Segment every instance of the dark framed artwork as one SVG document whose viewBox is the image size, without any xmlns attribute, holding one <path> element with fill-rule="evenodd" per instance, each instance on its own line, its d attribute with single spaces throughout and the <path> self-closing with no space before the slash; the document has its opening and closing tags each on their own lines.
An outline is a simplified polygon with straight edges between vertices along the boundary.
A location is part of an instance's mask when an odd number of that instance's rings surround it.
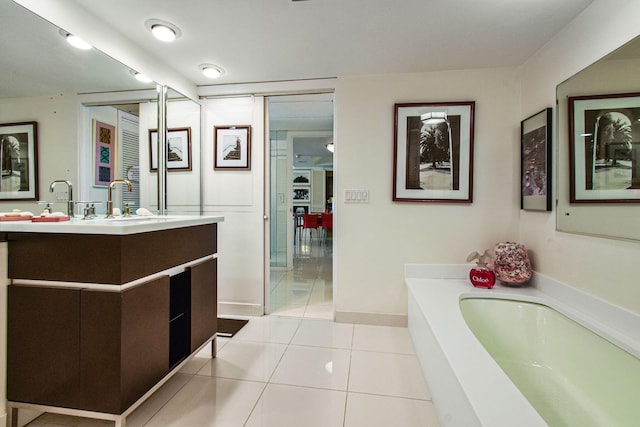
<svg viewBox="0 0 640 427">
<path fill-rule="evenodd" d="M 167 172 L 182 171 L 192 171 L 191 138 L 191 127 L 184 128 L 171 128 L 167 130 Z M 157 154 L 158 140 L 158 134 L 157 129 L 149 129 L 150 163 L 150 170 L 153 172 L 158 170 L 158 158 Z"/>
<path fill-rule="evenodd" d="M 114 180 L 116 152 L 116 129 L 114 125 L 109 124 L 93 119 L 92 123 L 93 125 L 94 157 L 95 161 L 94 168 L 94 186 L 99 187 L 108 187 L 110 183 Z"/>
<path fill-rule="evenodd" d="M 292 181 L 294 186 L 309 186 L 311 182 L 311 169 L 293 169 L 293 177 Z"/>
<path fill-rule="evenodd" d="M 640 93 L 626 93 L 589 96 L 568 97 L 569 124 L 570 203 L 640 203 Z"/>
<path fill-rule="evenodd" d="M 552 108 L 547 108 L 521 121 L 521 209 L 537 211 L 552 211 L 551 179 L 552 151 L 551 145 L 552 137 Z"/>
<path fill-rule="evenodd" d="M 0 200 L 37 200 L 38 196 L 37 124 L 36 121 L 0 124 L 0 159 L 1 169 L 0 192 Z"/>
<path fill-rule="evenodd" d="M 247 125 L 237 126 L 214 126 L 214 170 L 251 170 L 251 126 Z"/>
<path fill-rule="evenodd" d="M 473 190 L 473 163 L 474 117 L 475 102 L 416 103 L 395 104 L 393 184 L 393 200 L 411 202 L 446 202 L 471 203 Z"/>
</svg>

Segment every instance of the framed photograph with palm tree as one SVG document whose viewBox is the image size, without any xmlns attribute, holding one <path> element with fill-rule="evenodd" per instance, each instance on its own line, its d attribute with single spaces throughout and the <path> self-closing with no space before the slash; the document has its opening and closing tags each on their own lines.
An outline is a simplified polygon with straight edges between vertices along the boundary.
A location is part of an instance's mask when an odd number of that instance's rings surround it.
<svg viewBox="0 0 640 427">
<path fill-rule="evenodd" d="M 551 176 L 552 152 L 551 148 L 552 132 L 552 108 L 547 108 L 521 121 L 521 210 L 552 211 L 551 184 Z"/>
<path fill-rule="evenodd" d="M 395 104 L 395 125 L 393 179 L 393 200 L 411 202 L 448 202 L 471 203 L 473 190 L 473 162 L 474 116 L 475 102 L 418 103 Z"/>
<path fill-rule="evenodd" d="M 640 203 L 640 93 L 626 93 L 589 96 L 568 97 L 569 119 L 570 203 Z"/>
</svg>

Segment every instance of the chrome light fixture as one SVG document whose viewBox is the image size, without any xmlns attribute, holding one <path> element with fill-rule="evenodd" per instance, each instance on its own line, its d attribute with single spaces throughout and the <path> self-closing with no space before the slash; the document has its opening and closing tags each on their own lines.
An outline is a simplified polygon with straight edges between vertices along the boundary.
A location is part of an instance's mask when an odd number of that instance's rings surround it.
<svg viewBox="0 0 640 427">
<path fill-rule="evenodd" d="M 143 83 L 151 83 L 153 80 L 147 76 L 143 74 L 133 70 L 131 70 L 131 73 L 136 79 L 137 80 Z"/>
<path fill-rule="evenodd" d="M 223 74 L 223 70 L 221 67 L 211 64 L 201 64 L 199 67 L 204 76 L 214 79 L 218 78 Z"/>
<path fill-rule="evenodd" d="M 58 31 L 62 37 L 64 37 L 67 42 L 72 46 L 79 49 L 84 50 L 90 50 L 93 46 L 88 43 L 81 38 L 67 32 L 63 30 Z"/>
<path fill-rule="evenodd" d="M 178 38 L 182 35 L 181 31 L 178 27 L 173 24 L 169 22 L 157 19 L 150 19 L 145 22 L 145 28 L 151 32 L 155 38 L 161 41 L 166 42 L 172 42 Z"/>
</svg>

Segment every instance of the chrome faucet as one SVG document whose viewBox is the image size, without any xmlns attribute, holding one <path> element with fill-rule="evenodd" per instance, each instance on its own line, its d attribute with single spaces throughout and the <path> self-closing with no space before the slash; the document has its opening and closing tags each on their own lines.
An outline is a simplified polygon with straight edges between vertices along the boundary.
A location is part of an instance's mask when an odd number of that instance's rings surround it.
<svg viewBox="0 0 640 427">
<path fill-rule="evenodd" d="M 50 185 L 50 192 L 54 192 L 54 188 L 57 183 L 63 183 L 67 185 L 68 189 L 67 213 L 68 217 L 73 217 L 74 209 L 73 196 L 72 183 L 68 180 L 54 180 Z"/>
<path fill-rule="evenodd" d="M 126 179 L 122 179 L 118 180 L 115 180 L 110 183 L 108 189 L 108 194 L 107 209 L 106 218 L 113 218 L 113 212 L 112 191 L 114 184 L 126 184 L 130 193 L 132 190 L 132 185 L 130 181 Z"/>
</svg>

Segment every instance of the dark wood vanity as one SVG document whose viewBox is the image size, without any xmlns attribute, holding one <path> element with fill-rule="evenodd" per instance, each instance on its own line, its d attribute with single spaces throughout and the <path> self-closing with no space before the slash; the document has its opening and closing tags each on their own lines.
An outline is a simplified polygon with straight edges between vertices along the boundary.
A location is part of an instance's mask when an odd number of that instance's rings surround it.
<svg viewBox="0 0 640 427">
<path fill-rule="evenodd" d="M 165 223 L 159 227 L 119 227 L 117 234 L 85 233 L 90 228 L 65 229 L 63 225 L 48 232 L 38 232 L 37 225 L 32 225 L 33 231 L 5 231 L 4 236 L 8 244 L 8 321 L 7 394 L 12 424 L 16 426 L 18 409 L 27 408 L 114 420 L 117 426 L 124 425 L 126 416 L 196 352 L 211 341 L 215 357 L 215 336 L 217 328 L 217 226 L 220 217 L 191 225 L 176 222 L 172 227 Z"/>
</svg>

